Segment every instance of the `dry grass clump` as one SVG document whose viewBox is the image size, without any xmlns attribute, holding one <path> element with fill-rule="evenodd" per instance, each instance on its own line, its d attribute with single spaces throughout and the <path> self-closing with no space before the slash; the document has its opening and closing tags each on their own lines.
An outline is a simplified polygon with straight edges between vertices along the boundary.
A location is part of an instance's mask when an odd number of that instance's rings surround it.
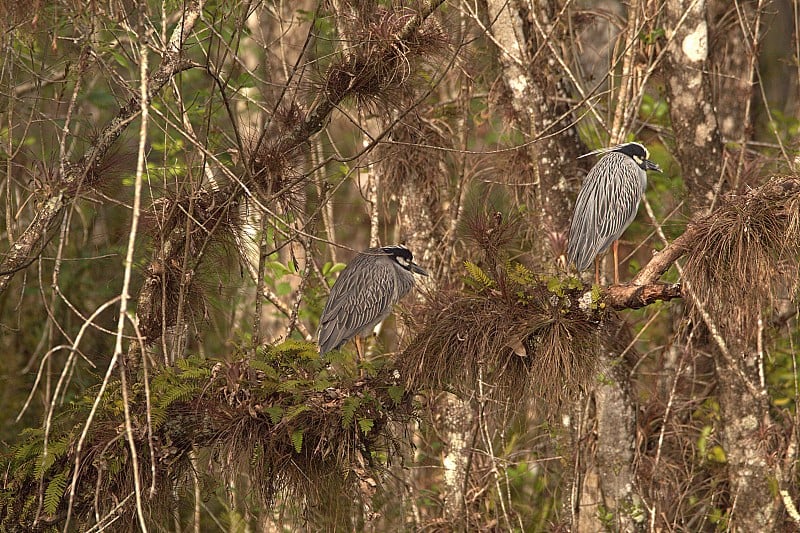
<svg viewBox="0 0 800 533">
<path fill-rule="evenodd" d="M 774 177 L 763 186 L 744 194 L 725 198 L 716 210 L 698 222 L 699 236 L 688 253 L 685 275 L 697 298 L 696 304 L 704 306 L 727 331 L 747 342 L 757 331 L 757 311 L 765 309 L 776 296 L 795 292 L 798 282 L 798 255 L 800 251 L 800 179 L 792 177 Z"/>
<path fill-rule="evenodd" d="M 240 212 L 235 205 L 207 196 L 176 196 L 175 198 L 164 197 L 156 201 L 144 215 L 143 231 L 152 237 L 154 251 L 153 256 L 144 273 L 145 279 L 138 297 L 137 310 L 140 331 L 148 343 L 157 340 L 163 332 L 176 324 L 180 316 L 180 320 L 201 321 L 206 314 L 205 294 L 203 277 L 209 269 L 202 269 L 202 259 L 212 253 L 220 261 L 225 257 L 235 257 L 233 243 L 242 223 Z"/>
<path fill-rule="evenodd" d="M 307 145 L 297 143 L 284 135 L 285 132 L 294 131 L 302 127 L 307 118 L 303 110 L 295 103 L 278 106 L 267 125 L 262 130 L 249 132 L 242 136 L 243 163 L 249 171 L 242 178 L 252 189 L 258 200 L 268 205 L 276 203 L 286 212 L 301 212 L 304 204 L 305 171 L 304 167 L 307 160 Z"/>
<path fill-rule="evenodd" d="M 432 18 L 426 18 L 415 32 L 407 32 L 407 26 L 413 23 L 418 14 L 415 9 L 398 6 L 387 8 L 375 3 L 360 3 L 340 13 L 340 29 L 343 33 L 340 37 L 348 43 L 342 54 L 329 66 L 323 89 L 330 99 L 337 102 L 346 96 L 354 99 L 357 106 L 370 111 L 394 109 L 412 96 L 415 83 L 423 82 L 424 77 L 419 75 L 425 65 L 435 65 L 443 56 L 449 46 L 447 35 L 439 22 Z"/>
<path fill-rule="evenodd" d="M 514 400 L 531 397 L 556 405 L 588 384 L 596 373 L 600 346 L 615 344 L 611 328 L 616 321 L 612 313 L 580 310 L 576 302 L 584 288 L 561 284 L 558 280 L 541 281 L 520 265 L 507 263 L 496 280 L 490 278 L 474 265 L 468 263 L 469 279 L 484 285 L 475 294 L 449 288 L 433 294 L 419 311 L 409 318 L 416 335 L 403 352 L 397 364 L 409 391 L 421 388 L 450 390 L 467 396 L 475 390 L 480 376 L 493 393 Z"/>
<path fill-rule="evenodd" d="M 424 119 L 425 111 L 421 110 L 420 114 L 408 117 L 392 129 L 391 134 L 392 143 L 384 143 L 378 146 L 375 156 L 381 176 L 386 180 L 387 191 L 391 194 L 401 195 L 408 184 L 414 184 L 416 190 L 423 191 L 427 202 L 434 205 L 438 204 L 440 194 L 448 185 L 449 178 L 450 152 L 436 148 L 451 148 L 454 134 L 445 120 Z"/>
</svg>

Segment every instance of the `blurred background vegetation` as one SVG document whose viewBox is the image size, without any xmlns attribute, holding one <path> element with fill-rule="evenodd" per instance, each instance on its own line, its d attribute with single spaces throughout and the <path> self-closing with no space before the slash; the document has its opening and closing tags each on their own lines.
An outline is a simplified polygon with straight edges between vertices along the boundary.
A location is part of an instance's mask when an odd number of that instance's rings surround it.
<svg viewBox="0 0 800 533">
<path fill-rule="evenodd" d="M 0 464 L 0 521 L 4 530 L 264 531 L 268 530 L 781 531 L 799 527 L 797 460 L 797 261 L 800 202 L 796 177 L 800 95 L 797 1 L 649 0 L 434 1 L 152 2 L 56 0 L 0 3 L 2 60 L 0 64 L 0 254 Z M 650 173 L 645 205 L 621 241 L 622 281 L 631 281 L 668 244 L 697 228 L 665 270 L 644 284 L 679 283 L 683 298 L 626 307 L 567 269 L 564 257 L 572 205 L 593 158 L 576 159 L 592 149 L 632 140 L 645 144 L 664 173 Z M 321 361 L 313 343 L 319 315 L 336 276 L 359 249 L 404 242 L 431 274 L 369 341 L 369 360 L 356 369 L 351 345 Z M 592 292 L 592 310 L 576 311 L 583 291 Z"/>
</svg>

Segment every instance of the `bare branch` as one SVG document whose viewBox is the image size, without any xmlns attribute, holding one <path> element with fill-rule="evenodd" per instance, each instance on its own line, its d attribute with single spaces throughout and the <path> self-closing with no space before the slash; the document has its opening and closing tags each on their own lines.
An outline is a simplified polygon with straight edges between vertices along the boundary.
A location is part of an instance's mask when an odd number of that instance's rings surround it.
<svg viewBox="0 0 800 533">
<path fill-rule="evenodd" d="M 141 108 L 138 96 L 132 96 L 128 102 L 107 125 L 77 164 L 62 162 L 65 172 L 60 178 L 58 186 L 43 203 L 43 207 L 36 212 L 33 220 L 5 256 L 0 266 L 0 295 L 5 291 L 15 272 L 26 265 L 34 249 L 42 242 L 48 229 L 64 208 L 76 194 L 88 175 L 99 166 L 113 144 L 124 130 L 140 114 Z M 175 29 L 167 51 L 158 70 L 151 75 L 147 83 L 148 101 L 173 77 L 179 73 L 192 67 L 192 64 L 182 59 L 180 55 L 180 47 L 185 41 L 186 36 L 191 32 L 203 6 L 205 0 L 193 0 L 186 5 L 182 20 Z"/>
</svg>

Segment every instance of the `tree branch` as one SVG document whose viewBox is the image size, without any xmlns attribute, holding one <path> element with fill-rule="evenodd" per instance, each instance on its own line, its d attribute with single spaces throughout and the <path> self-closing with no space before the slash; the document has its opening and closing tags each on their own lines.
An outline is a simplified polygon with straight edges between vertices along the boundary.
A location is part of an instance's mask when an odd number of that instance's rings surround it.
<svg viewBox="0 0 800 533">
<path fill-rule="evenodd" d="M 682 284 L 678 283 L 672 284 L 657 282 L 645 285 L 615 285 L 608 287 L 604 300 L 607 306 L 616 309 L 638 309 L 649 305 L 659 300 L 664 301 L 668 301 L 675 298 L 683 298 Z"/>
<path fill-rule="evenodd" d="M 77 164 L 62 162 L 66 172 L 60 178 L 58 185 L 43 203 L 44 207 L 36 212 L 32 221 L 5 256 L 0 266 L 0 295 L 6 290 L 14 274 L 27 261 L 37 244 L 41 242 L 52 223 L 75 195 L 83 182 L 100 164 L 112 145 L 124 130 L 141 111 L 139 96 L 132 96 L 128 102 L 107 125 Z M 187 35 L 191 32 L 204 4 L 204 0 L 193 0 L 186 6 L 182 19 L 174 31 L 159 69 L 153 73 L 148 81 L 148 98 L 159 91 L 173 76 L 191 67 L 191 63 L 183 60 L 180 56 L 180 51 Z"/>
</svg>

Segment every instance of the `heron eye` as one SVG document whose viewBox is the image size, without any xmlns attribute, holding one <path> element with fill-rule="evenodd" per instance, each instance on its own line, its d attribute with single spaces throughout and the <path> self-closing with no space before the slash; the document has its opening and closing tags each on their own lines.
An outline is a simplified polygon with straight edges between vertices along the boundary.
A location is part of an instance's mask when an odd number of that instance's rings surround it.
<svg viewBox="0 0 800 533">
<path fill-rule="evenodd" d="M 636 163 L 640 165 L 641 165 L 643 161 L 641 157 L 637 155 L 633 155 L 633 158 Z"/>
</svg>

